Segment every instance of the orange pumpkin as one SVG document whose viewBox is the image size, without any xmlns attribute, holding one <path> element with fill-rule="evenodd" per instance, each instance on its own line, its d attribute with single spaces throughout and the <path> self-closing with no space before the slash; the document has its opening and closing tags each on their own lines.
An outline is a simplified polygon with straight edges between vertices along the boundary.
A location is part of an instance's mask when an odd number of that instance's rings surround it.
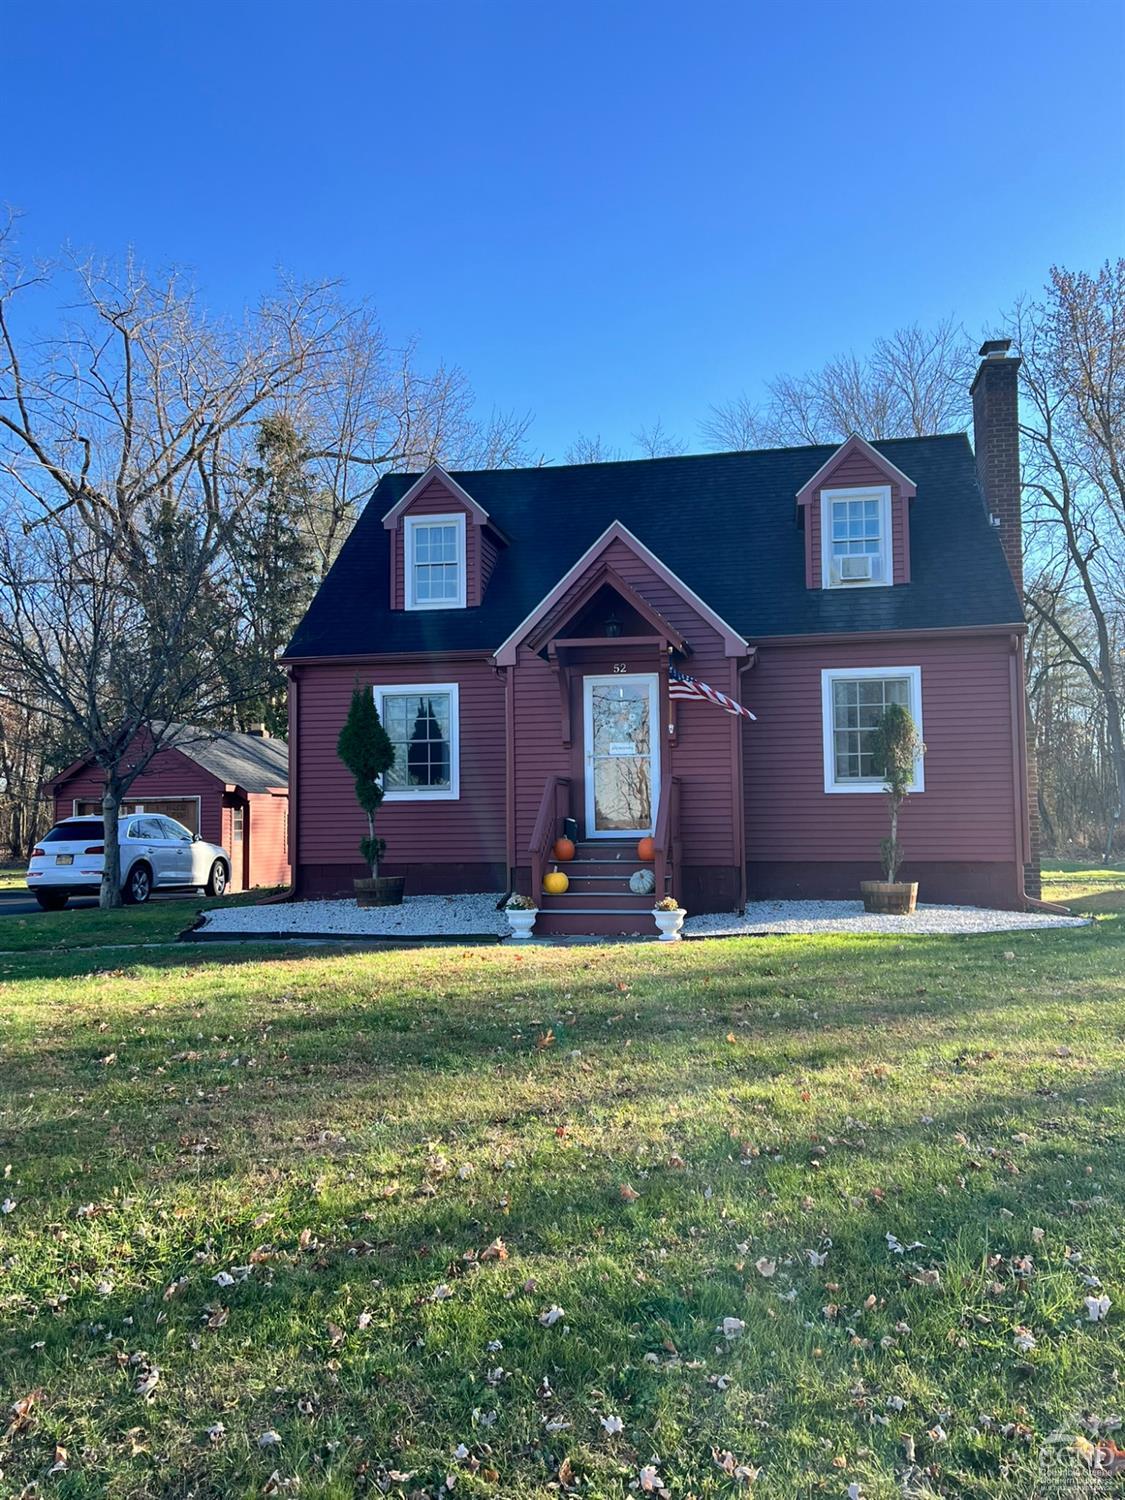
<svg viewBox="0 0 1125 1500">
<path fill-rule="evenodd" d="M 556 861 L 566 862 L 574 859 L 576 851 L 575 843 L 567 837 L 560 837 L 553 846 L 552 856 Z"/>
<path fill-rule="evenodd" d="M 569 880 L 567 875 L 561 871 L 555 870 L 544 875 L 543 884 L 544 891 L 550 894 L 561 894 L 566 892 L 569 886 Z"/>
<path fill-rule="evenodd" d="M 637 858 L 644 862 L 651 862 L 655 859 L 656 849 L 654 838 L 646 836 L 639 840 L 637 846 Z"/>
</svg>

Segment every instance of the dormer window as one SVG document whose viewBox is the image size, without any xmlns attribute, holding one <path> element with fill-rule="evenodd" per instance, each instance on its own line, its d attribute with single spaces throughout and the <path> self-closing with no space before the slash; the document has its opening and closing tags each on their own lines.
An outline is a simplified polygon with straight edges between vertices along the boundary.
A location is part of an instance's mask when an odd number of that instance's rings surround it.
<svg viewBox="0 0 1125 1500">
<path fill-rule="evenodd" d="M 464 513 L 410 516 L 405 517 L 405 592 L 407 609 L 437 609 L 464 608 L 466 604 L 466 518 Z"/>
<path fill-rule="evenodd" d="M 822 492 L 822 575 L 828 588 L 846 588 L 889 585 L 892 581 L 890 550 L 890 486 L 867 489 L 827 489 Z"/>
</svg>

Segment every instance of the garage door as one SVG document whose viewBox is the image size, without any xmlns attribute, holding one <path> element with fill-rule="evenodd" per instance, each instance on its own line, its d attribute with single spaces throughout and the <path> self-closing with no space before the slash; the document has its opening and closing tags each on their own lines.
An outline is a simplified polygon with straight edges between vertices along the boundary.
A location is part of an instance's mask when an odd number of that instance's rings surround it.
<svg viewBox="0 0 1125 1500">
<path fill-rule="evenodd" d="M 123 815 L 144 812 L 158 813 L 172 818 L 186 827 L 193 833 L 199 833 L 199 799 L 195 797 L 183 798 L 165 798 L 146 797 L 134 799 L 122 799 L 121 810 Z M 102 809 L 100 801 L 86 800 L 77 800 L 75 804 L 75 815 L 100 814 Z"/>
</svg>

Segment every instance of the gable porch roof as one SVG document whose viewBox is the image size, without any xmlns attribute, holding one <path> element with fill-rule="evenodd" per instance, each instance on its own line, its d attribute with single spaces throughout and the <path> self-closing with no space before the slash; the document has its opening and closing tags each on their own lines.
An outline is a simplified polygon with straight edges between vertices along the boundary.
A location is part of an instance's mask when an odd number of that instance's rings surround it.
<svg viewBox="0 0 1125 1500">
<path fill-rule="evenodd" d="M 701 598 L 619 520 L 614 520 L 601 535 L 556 583 L 493 654 L 497 666 L 515 665 L 519 646 L 535 627 L 614 541 L 620 540 L 697 613 L 712 626 L 723 639 L 725 656 L 740 657 L 749 654 L 750 648 L 746 640 Z"/>
</svg>

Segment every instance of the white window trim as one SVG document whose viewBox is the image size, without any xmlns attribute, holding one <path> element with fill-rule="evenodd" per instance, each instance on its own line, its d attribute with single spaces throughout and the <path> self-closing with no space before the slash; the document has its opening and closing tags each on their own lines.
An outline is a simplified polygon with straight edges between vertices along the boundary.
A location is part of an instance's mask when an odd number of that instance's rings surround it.
<svg viewBox="0 0 1125 1500">
<path fill-rule="evenodd" d="M 923 738 L 921 667 L 917 666 L 880 666 L 866 667 L 821 669 L 824 791 L 829 794 L 876 794 L 885 792 L 885 781 L 880 779 L 835 778 L 835 764 L 833 701 L 833 684 L 839 680 L 906 678 L 909 683 L 909 708 L 920 738 Z M 914 779 L 908 789 L 909 793 L 922 793 L 925 789 L 923 757 L 916 758 Z"/>
<path fill-rule="evenodd" d="M 877 588 L 893 586 L 894 576 L 893 542 L 891 508 L 891 486 L 860 486 L 826 489 L 820 491 L 821 503 L 820 523 L 821 537 L 821 578 L 823 588 L 849 591 L 862 588 Z M 883 549 L 882 556 L 886 578 L 879 580 L 865 580 L 833 582 L 831 566 L 832 560 L 832 502 L 839 500 L 857 501 L 876 498 L 880 505 L 880 531 Z"/>
<path fill-rule="evenodd" d="M 406 516 L 404 524 L 404 586 L 405 608 L 411 610 L 466 608 L 467 581 L 466 517 L 464 511 L 446 514 L 421 514 L 417 516 Z M 437 524 L 452 524 L 457 528 L 459 580 L 457 600 L 417 601 L 414 596 L 414 532 L 417 527 Z"/>
<path fill-rule="evenodd" d="M 421 802 L 459 800 L 459 683 L 426 682 L 401 684 L 393 683 L 376 686 L 372 689 L 381 722 L 384 718 L 384 695 L 423 695 L 441 693 L 448 694 L 450 699 L 450 788 L 386 788 L 385 802 Z"/>
</svg>

